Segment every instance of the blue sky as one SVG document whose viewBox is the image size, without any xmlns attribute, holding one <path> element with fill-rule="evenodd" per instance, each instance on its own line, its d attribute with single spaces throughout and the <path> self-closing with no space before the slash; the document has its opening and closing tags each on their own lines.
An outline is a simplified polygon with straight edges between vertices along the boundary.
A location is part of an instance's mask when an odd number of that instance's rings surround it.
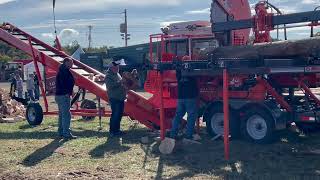
<svg viewBox="0 0 320 180">
<path fill-rule="evenodd" d="M 93 39 L 93 46 L 100 46 L 104 45 L 120 47 L 124 44 L 119 32 L 119 24 L 124 21 L 124 17 L 121 13 L 126 7 L 128 10 L 128 30 L 131 35 L 130 45 L 147 42 L 149 34 L 160 32 L 160 27 L 169 22 L 195 20 L 209 20 L 209 9 L 211 0 L 56 0 L 56 15 L 58 32 L 63 40 L 64 44 L 69 43 L 76 40 L 84 47 L 88 46 L 88 26 L 93 25 L 92 37 Z M 37 37 L 47 42 L 53 42 L 53 33 L 52 0 L 0 0 L 0 22 L 7 21 L 16 25 Z M 320 0 L 268 0 L 286 13 L 291 13 L 296 12 L 313 10 L 315 6 L 320 6 Z M 289 29 L 289 38 L 295 39 L 309 36 L 309 28 Z M 249 0 L 251 6 L 259 0 Z"/>
</svg>

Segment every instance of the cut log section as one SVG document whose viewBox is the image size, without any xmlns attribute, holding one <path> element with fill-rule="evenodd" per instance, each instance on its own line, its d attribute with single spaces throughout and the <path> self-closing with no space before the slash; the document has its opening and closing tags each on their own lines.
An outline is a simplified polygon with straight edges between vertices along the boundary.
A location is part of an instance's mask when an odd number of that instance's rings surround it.
<svg viewBox="0 0 320 180">
<path fill-rule="evenodd" d="M 165 138 L 161 143 L 159 146 L 159 151 L 163 154 L 171 154 L 173 151 L 175 147 L 175 139 L 169 138 Z"/>
</svg>

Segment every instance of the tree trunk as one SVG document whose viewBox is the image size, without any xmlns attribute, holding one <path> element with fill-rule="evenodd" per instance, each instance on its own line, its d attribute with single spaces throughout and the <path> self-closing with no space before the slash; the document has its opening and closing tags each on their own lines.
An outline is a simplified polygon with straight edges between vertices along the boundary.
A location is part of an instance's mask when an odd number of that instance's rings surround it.
<svg viewBox="0 0 320 180">
<path fill-rule="evenodd" d="M 214 58 L 240 58 L 253 59 L 261 57 L 276 58 L 281 58 L 297 56 L 309 57 L 310 56 L 320 56 L 320 38 L 311 38 L 307 39 L 292 41 L 283 41 L 268 43 L 263 43 L 254 45 L 242 46 L 236 46 L 220 47 L 211 52 Z"/>
</svg>

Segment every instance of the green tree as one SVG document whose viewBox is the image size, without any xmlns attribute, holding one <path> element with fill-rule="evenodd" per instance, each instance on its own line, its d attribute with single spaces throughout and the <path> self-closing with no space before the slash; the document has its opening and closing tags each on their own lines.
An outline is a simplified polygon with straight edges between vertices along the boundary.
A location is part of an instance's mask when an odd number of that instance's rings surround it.
<svg viewBox="0 0 320 180">
<path fill-rule="evenodd" d="M 12 57 L 11 59 L 10 57 L 6 55 L 1 55 L 0 53 L 0 62 L 5 63 L 12 61 Z"/>
<path fill-rule="evenodd" d="M 63 46 L 63 50 L 69 55 L 71 55 L 81 46 L 77 43 L 79 42 L 77 42 L 76 41 L 71 44 L 66 46 Z M 101 47 L 94 47 L 89 49 L 87 48 L 83 48 L 83 50 L 87 53 L 96 53 L 107 52 L 108 48 L 108 46 L 103 46 Z"/>
<path fill-rule="evenodd" d="M 30 58 L 27 54 L 22 51 L 10 46 L 9 45 L 5 43 L 0 41 L 0 54 L 3 55 L 9 56 L 12 59 L 10 60 L 19 59 L 28 59 Z"/>
</svg>

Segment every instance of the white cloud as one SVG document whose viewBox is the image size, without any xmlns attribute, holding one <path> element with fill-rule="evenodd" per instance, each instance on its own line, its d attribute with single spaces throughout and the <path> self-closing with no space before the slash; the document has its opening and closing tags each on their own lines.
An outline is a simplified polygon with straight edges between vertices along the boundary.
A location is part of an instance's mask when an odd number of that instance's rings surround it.
<svg viewBox="0 0 320 180">
<path fill-rule="evenodd" d="M 0 4 L 3 4 L 14 1 L 16 0 L 0 0 Z"/>
<path fill-rule="evenodd" d="M 62 44 L 69 44 L 76 40 L 77 40 L 78 36 L 79 36 L 79 32 L 73 29 L 63 29 L 59 34 L 58 36 Z"/>
<path fill-rule="evenodd" d="M 204 9 L 196 10 L 188 11 L 184 14 L 210 14 L 210 8 L 206 8 Z"/>
<path fill-rule="evenodd" d="M 159 6 L 177 6 L 181 4 L 183 0 L 139 0 L 135 1 L 131 0 L 90 0 L 92 1 L 84 0 L 80 0 L 74 1 L 68 0 L 70 1 L 56 1 L 56 12 L 59 13 L 71 13 L 90 10 L 109 10 L 112 8 L 116 7 L 124 9 L 124 8 L 129 7 L 138 7 Z M 52 2 L 50 1 L 44 1 L 40 3 L 39 2 L 38 7 L 29 8 L 29 10 L 39 10 L 46 11 L 51 10 L 52 6 Z"/>
<path fill-rule="evenodd" d="M 184 21 L 168 21 L 164 22 L 161 22 L 160 25 L 161 27 L 165 27 L 171 25 L 169 24 L 175 23 L 186 22 Z"/>
<path fill-rule="evenodd" d="M 297 8 L 298 7 L 290 6 L 280 6 L 279 8 L 282 13 L 286 14 L 295 13 L 299 11 Z"/>
<path fill-rule="evenodd" d="M 303 0 L 302 3 L 303 4 L 317 4 L 318 3 L 319 5 L 319 0 Z"/>
<path fill-rule="evenodd" d="M 70 44 L 68 43 L 72 42 L 78 38 L 79 34 L 79 32 L 77 30 L 68 28 L 69 29 L 63 29 L 58 35 L 59 39 L 61 40 L 63 44 Z M 42 37 L 50 40 L 55 39 L 55 35 L 52 33 L 41 33 L 41 35 Z"/>
<path fill-rule="evenodd" d="M 74 38 L 78 36 L 79 34 L 79 32 L 73 29 L 63 29 L 59 34 L 59 38 Z"/>
</svg>

